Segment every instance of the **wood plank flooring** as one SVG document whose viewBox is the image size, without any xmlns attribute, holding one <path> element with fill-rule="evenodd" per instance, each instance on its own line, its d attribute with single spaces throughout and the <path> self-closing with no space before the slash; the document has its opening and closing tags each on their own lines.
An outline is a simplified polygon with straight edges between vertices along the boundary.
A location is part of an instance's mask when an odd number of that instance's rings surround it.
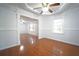
<svg viewBox="0 0 79 59">
<path fill-rule="evenodd" d="M 13 47 L 3 50 L 0 51 L 0 55 L 3 56 L 79 56 L 79 46 L 77 46 L 65 43 L 53 40 L 54 39 L 45 38 L 39 39 L 38 40 L 36 36 L 29 36 L 32 38 L 36 40 L 33 44 L 30 43 L 29 38 L 27 35 L 21 35 L 21 45 Z M 24 46 L 24 49 L 22 50 L 20 50 L 21 46 Z"/>
</svg>

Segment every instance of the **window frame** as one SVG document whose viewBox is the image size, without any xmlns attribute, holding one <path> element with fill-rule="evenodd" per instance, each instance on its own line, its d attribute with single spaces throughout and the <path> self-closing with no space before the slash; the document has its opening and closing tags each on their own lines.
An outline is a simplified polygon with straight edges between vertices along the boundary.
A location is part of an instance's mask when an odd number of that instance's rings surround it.
<svg viewBox="0 0 79 59">
<path fill-rule="evenodd" d="M 64 20 L 62 19 L 55 19 L 57 20 L 53 20 L 53 33 L 62 34 L 64 33 L 64 26 L 63 28 L 64 24 Z M 59 29 L 61 30 L 58 30 Z"/>
</svg>

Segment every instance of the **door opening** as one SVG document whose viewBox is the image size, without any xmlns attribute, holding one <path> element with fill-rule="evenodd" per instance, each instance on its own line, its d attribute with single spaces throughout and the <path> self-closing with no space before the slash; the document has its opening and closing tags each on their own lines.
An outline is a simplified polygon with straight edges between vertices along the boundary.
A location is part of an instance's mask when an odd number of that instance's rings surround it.
<svg viewBox="0 0 79 59">
<path fill-rule="evenodd" d="M 21 45 L 25 45 L 32 44 L 36 42 L 38 38 L 38 20 L 24 16 L 20 16 L 19 25 L 20 39 L 20 41 Z"/>
</svg>

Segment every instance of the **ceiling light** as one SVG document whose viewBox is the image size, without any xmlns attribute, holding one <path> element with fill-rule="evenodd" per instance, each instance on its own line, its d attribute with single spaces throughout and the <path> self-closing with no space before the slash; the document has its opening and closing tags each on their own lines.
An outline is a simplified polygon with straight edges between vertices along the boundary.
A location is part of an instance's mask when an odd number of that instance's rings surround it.
<svg viewBox="0 0 79 59">
<path fill-rule="evenodd" d="M 49 10 L 47 9 L 49 8 L 45 7 L 41 9 L 44 11 L 42 12 L 45 12 Z"/>
<path fill-rule="evenodd" d="M 48 5 L 48 3 L 42 3 L 43 8 L 44 7 L 47 7 Z"/>
</svg>

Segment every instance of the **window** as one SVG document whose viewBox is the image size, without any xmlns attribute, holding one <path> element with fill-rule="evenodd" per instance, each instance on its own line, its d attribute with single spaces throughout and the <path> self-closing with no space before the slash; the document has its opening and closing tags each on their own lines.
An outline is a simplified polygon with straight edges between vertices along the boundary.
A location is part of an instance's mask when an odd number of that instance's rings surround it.
<svg viewBox="0 0 79 59">
<path fill-rule="evenodd" d="M 63 19 L 57 19 L 59 20 L 54 20 L 53 23 L 53 32 L 56 33 L 63 33 L 63 23 L 64 23 Z"/>
<path fill-rule="evenodd" d="M 35 30 L 35 24 L 34 23 L 30 23 L 30 32 L 34 32 Z"/>
</svg>

